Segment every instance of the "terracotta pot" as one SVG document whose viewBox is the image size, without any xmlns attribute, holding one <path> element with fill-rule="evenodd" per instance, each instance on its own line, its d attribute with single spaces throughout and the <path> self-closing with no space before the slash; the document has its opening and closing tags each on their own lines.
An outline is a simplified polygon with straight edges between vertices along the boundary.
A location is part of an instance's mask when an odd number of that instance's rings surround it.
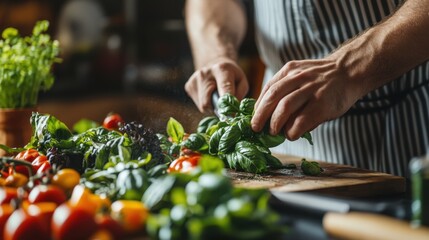
<svg viewBox="0 0 429 240">
<path fill-rule="evenodd" d="M 37 111 L 35 107 L 31 108 L 17 109 L 0 109 L 0 143 L 9 147 L 22 147 L 26 145 L 30 140 L 32 134 L 32 130 L 30 122 L 30 118 L 33 111 Z M 0 149 L 0 156 L 5 156 L 6 152 Z"/>
</svg>

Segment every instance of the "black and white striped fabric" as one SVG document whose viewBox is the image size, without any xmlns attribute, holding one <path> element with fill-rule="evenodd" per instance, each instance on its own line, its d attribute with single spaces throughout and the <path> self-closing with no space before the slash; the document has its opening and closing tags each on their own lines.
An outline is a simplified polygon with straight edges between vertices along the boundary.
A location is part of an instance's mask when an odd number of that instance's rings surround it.
<svg viewBox="0 0 429 240">
<path fill-rule="evenodd" d="M 414 157 L 424 155 L 429 146 L 429 62 L 425 62 L 396 80 L 368 94 L 357 102 L 343 117 L 322 124 L 312 132 L 314 140 L 314 146 L 310 146 L 304 139 L 293 142 L 287 141 L 272 151 L 331 162 L 351 165 L 408 177 L 408 163 Z M 395 11 L 403 1 L 395 0 L 254 0 L 256 39 L 261 56 L 267 67 L 264 82 L 268 81 L 287 61 L 295 59 L 311 59 L 322 58 L 331 52 L 342 43 L 372 26 Z"/>
</svg>

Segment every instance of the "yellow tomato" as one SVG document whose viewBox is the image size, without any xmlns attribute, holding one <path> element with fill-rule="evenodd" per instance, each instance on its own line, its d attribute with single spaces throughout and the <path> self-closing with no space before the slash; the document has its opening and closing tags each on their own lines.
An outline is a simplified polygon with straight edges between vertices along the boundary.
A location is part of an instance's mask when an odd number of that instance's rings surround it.
<svg viewBox="0 0 429 240">
<path fill-rule="evenodd" d="M 5 178 L 1 177 L 0 178 L 0 186 L 5 186 L 6 185 L 6 181 Z"/>
<path fill-rule="evenodd" d="M 116 220 L 121 223 L 127 233 L 134 233 L 143 230 L 148 216 L 148 210 L 142 202 L 134 200 L 118 200 L 113 202 L 111 206 L 111 216 Z"/>
<path fill-rule="evenodd" d="M 53 177 L 52 180 L 52 184 L 56 185 L 63 189 L 64 191 L 68 192 L 72 190 L 75 186 L 79 184 L 80 180 L 80 174 L 76 171 L 73 169 L 67 168 L 59 170 Z"/>
<path fill-rule="evenodd" d="M 26 185 L 28 181 L 28 177 L 23 174 L 16 172 L 8 176 L 5 180 L 5 185 L 10 187 L 14 187 L 16 188 Z"/>
</svg>

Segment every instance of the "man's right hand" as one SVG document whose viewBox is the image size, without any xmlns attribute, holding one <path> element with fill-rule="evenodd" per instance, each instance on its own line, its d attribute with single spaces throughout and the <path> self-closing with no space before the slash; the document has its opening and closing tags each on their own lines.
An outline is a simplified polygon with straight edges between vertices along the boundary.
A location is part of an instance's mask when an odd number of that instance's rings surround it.
<svg viewBox="0 0 429 240">
<path fill-rule="evenodd" d="M 211 101 L 211 96 L 216 89 L 219 93 L 219 96 L 229 93 L 240 99 L 244 98 L 249 89 L 248 81 L 243 71 L 237 63 L 229 58 L 225 57 L 220 57 L 215 59 L 196 71 L 189 79 L 185 85 L 185 89 L 187 93 L 192 99 L 201 112 L 211 112 L 213 108 Z"/>
</svg>

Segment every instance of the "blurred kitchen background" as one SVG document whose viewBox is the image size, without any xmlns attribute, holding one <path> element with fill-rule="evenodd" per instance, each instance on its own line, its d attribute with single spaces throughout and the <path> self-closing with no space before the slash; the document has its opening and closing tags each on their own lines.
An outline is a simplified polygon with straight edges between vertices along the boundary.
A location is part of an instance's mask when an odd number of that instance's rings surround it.
<svg viewBox="0 0 429 240">
<path fill-rule="evenodd" d="M 60 40 L 62 63 L 54 66 L 56 80 L 52 89 L 41 93 L 38 108 L 40 112 L 52 114 L 70 126 L 82 118 L 86 118 L 101 122 L 109 112 L 118 112 L 127 121 L 140 121 L 157 131 L 163 131 L 170 116 L 182 122 L 187 132 L 193 132 L 204 115 L 199 112 L 185 92 L 183 86 L 194 70 L 183 17 L 184 0 L 0 0 L 0 32 L 7 27 L 16 27 L 22 35 L 29 35 L 36 21 L 44 19 L 49 20 L 51 37 Z M 249 30 L 241 49 L 240 64 L 244 69 L 252 86 L 249 96 L 257 97 L 264 68 L 258 56 L 254 42 L 252 1 L 244 1 L 249 19 Z"/>
</svg>

